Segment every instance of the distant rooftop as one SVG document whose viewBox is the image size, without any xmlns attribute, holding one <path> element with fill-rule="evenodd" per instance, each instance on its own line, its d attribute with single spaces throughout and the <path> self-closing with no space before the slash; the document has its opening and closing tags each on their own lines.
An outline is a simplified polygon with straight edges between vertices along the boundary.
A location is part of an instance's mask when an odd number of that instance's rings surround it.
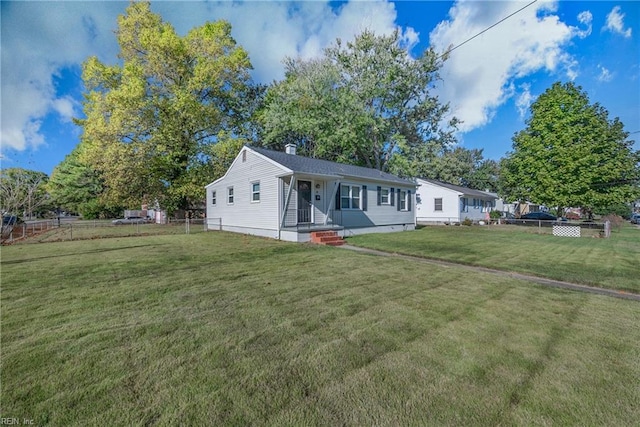
<svg viewBox="0 0 640 427">
<path fill-rule="evenodd" d="M 491 197 L 495 198 L 497 196 L 488 192 L 477 190 L 466 187 L 455 185 L 432 179 L 428 179 L 420 178 L 421 180 L 453 190 L 463 194 L 472 196 L 481 197 Z"/>
</svg>

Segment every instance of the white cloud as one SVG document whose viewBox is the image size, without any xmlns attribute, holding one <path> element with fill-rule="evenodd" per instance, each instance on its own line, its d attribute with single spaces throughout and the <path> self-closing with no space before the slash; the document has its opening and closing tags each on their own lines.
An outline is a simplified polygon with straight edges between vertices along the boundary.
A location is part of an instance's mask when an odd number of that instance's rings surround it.
<svg viewBox="0 0 640 427">
<path fill-rule="evenodd" d="M 78 113 L 76 109 L 77 103 L 72 97 L 68 96 L 63 97 L 54 99 L 51 106 L 54 111 L 57 112 L 63 122 L 68 123 L 72 122 L 73 118 L 78 116 Z"/>
<path fill-rule="evenodd" d="M 1 147 L 18 150 L 33 149 L 47 142 L 40 131 L 43 119 L 52 113 L 57 113 L 61 122 L 66 123 L 80 112 L 80 100 L 72 99 L 56 87 L 54 78 L 65 67 L 79 66 L 89 55 L 96 55 L 103 61 L 110 64 L 116 63 L 118 47 L 113 31 L 117 26 L 117 15 L 124 13 L 127 2 L 8 2 L 2 6 L 2 128 Z M 310 58 L 320 55 L 323 49 L 339 38 L 349 40 L 367 28 L 379 34 L 387 34 L 397 29 L 395 5 L 386 1 L 370 2 L 352 1 L 334 9 L 325 1 L 295 2 L 220 2 L 154 2 L 150 8 L 173 25 L 180 34 L 185 34 L 192 28 L 213 20 L 226 19 L 232 24 L 232 35 L 248 52 L 254 68 L 253 76 L 258 82 L 269 83 L 284 76 L 283 62 L 284 56 Z M 406 44 L 411 46 L 418 42 L 418 34 L 410 27 L 402 33 Z"/>
<path fill-rule="evenodd" d="M 540 71 L 565 74 L 571 81 L 577 77 L 577 61 L 564 50 L 574 37 L 585 37 L 590 30 L 592 16 L 587 10 L 578 16 L 578 21 L 588 27 L 582 30 L 564 23 L 554 14 L 557 4 L 553 2 L 539 2 L 525 9 L 452 52 L 441 71 L 443 82 L 439 88 L 441 98 L 450 103 L 453 114 L 463 121 L 459 129 L 463 133 L 483 126 L 491 121 L 497 108 L 518 92 L 513 85 L 514 80 L 526 77 Z M 491 2 L 459 1 L 449 10 L 449 19 L 440 23 L 430 34 L 430 42 L 440 51 L 445 51 L 448 47 L 457 45 L 480 32 L 520 8 L 522 4 L 510 2 Z M 527 99 L 526 91 L 522 103 Z"/>
<path fill-rule="evenodd" d="M 521 118 L 524 118 L 528 111 L 535 98 L 530 91 L 531 85 L 527 83 L 520 85 L 521 91 L 516 100 L 516 106 L 518 109 Z"/>
<path fill-rule="evenodd" d="M 631 27 L 625 30 L 623 21 L 625 14 L 621 13 L 621 9 L 620 6 L 615 6 L 607 16 L 606 23 L 605 27 L 603 29 L 619 34 L 627 38 L 631 37 L 632 32 Z"/>
<path fill-rule="evenodd" d="M 592 24 L 593 16 L 590 11 L 582 11 L 578 16 L 578 21 L 586 26 L 585 30 L 576 29 L 576 35 L 581 38 L 585 38 L 591 34 L 592 30 Z"/>
<path fill-rule="evenodd" d="M 20 151 L 46 144 L 41 128 L 44 117 L 53 112 L 59 114 L 63 123 L 69 122 L 72 117 L 78 114 L 76 102 L 66 95 L 58 93 L 54 79 L 64 67 L 78 65 L 91 54 L 97 54 L 104 58 L 115 57 L 115 42 L 112 30 L 115 26 L 115 17 L 123 4 L 104 2 L 86 3 L 82 2 L 7 2 L 2 9 L 2 114 L 2 129 L 0 142 L 3 150 L 12 149 Z"/>
<path fill-rule="evenodd" d="M 253 76 L 258 82 L 269 83 L 275 79 L 281 79 L 284 75 L 283 58 L 289 57 L 309 59 L 321 55 L 324 48 L 335 42 L 336 38 L 340 38 L 344 41 L 349 40 L 367 28 L 379 34 L 388 34 L 399 28 L 395 23 L 397 15 L 394 4 L 383 1 L 371 2 L 353 1 L 346 3 L 334 10 L 327 1 L 279 2 L 221 2 L 214 3 L 188 3 L 189 7 L 177 9 L 170 3 L 153 3 L 152 9 L 160 13 L 165 20 L 173 24 L 177 31 L 183 34 L 196 25 L 200 25 L 207 20 L 225 19 L 232 24 L 232 33 L 237 42 L 247 50 L 254 69 Z M 412 46 L 418 41 L 418 35 L 411 27 L 402 32 L 405 43 Z"/>
<path fill-rule="evenodd" d="M 598 81 L 603 82 L 608 82 L 612 80 L 613 79 L 613 75 L 608 69 L 601 65 L 598 65 L 598 69 L 600 70 L 600 74 L 598 76 Z"/>
</svg>

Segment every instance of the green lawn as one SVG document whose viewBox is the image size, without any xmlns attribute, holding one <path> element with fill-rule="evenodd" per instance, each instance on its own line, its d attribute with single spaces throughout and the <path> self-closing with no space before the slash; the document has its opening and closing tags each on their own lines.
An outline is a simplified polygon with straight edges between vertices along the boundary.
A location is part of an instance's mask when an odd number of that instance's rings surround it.
<svg viewBox="0 0 640 427">
<path fill-rule="evenodd" d="M 640 416 L 640 305 L 633 301 L 548 288 L 489 274 L 395 258 L 376 257 L 342 249 L 288 243 L 218 232 L 189 235 L 151 236 L 13 246 L 2 248 L 1 361 L 2 416 L 33 419 L 35 425 L 426 425 L 635 425 Z"/>
<path fill-rule="evenodd" d="M 628 226 L 613 232 L 611 238 L 572 238 L 558 237 L 548 234 L 534 234 L 531 227 L 504 226 L 468 226 L 428 226 L 412 232 L 383 234 L 373 234 L 351 237 L 347 240 L 353 245 L 386 251 L 528 274 L 559 280 L 636 293 L 640 293 L 640 228 Z"/>
<path fill-rule="evenodd" d="M 113 225 L 110 220 L 101 220 L 93 221 L 89 220 L 87 221 L 77 221 L 65 223 L 61 226 L 39 233 L 35 236 L 22 240 L 16 240 L 15 244 L 22 244 L 43 243 L 78 240 L 100 239 L 102 238 L 125 237 L 158 235 L 171 234 L 192 234 L 204 232 L 204 225 L 201 223 L 193 223 L 188 226 L 183 222 L 177 221 L 170 224 L 139 224 Z M 20 236 L 19 231 L 15 235 Z"/>
</svg>

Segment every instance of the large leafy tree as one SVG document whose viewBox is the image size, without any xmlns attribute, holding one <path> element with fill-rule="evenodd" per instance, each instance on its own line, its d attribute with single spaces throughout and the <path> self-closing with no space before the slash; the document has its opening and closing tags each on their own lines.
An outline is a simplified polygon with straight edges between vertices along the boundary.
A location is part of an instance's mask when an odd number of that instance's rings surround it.
<svg viewBox="0 0 640 427">
<path fill-rule="evenodd" d="M 46 210 L 49 206 L 49 196 L 46 190 L 46 186 L 48 179 L 48 175 L 42 172 L 19 168 L 7 168 L 0 171 L 0 210 L 5 213 L 22 217 L 28 219 L 43 213 L 42 210 Z"/>
<path fill-rule="evenodd" d="M 514 199 L 532 201 L 561 209 L 565 207 L 581 207 L 591 210 L 622 203 L 629 203 L 638 196 L 640 173 L 640 152 L 633 150 L 633 144 L 619 119 L 609 119 L 607 110 L 597 103 L 591 104 L 586 93 L 572 83 L 555 83 L 532 104 L 526 128 L 513 136 L 513 149 L 502 162 L 501 178 L 504 191 Z"/>
<path fill-rule="evenodd" d="M 205 197 L 203 187 L 210 179 L 207 153 L 207 146 L 216 142 L 218 133 L 222 131 L 237 133 L 242 131 L 252 101 L 256 96 L 256 88 L 251 86 L 248 72 L 251 66 L 247 53 L 231 38 L 231 25 L 225 21 L 209 22 L 192 30 L 184 37 L 179 36 L 171 25 L 152 12 L 148 1 L 131 4 L 119 19 L 116 33 L 120 49 L 121 64 L 109 66 L 92 57 L 84 63 L 83 77 L 86 88 L 84 107 L 86 118 L 77 122 L 83 127 L 83 142 L 87 147 L 80 158 L 98 172 L 103 185 L 102 201 L 107 204 L 137 204 L 159 200 L 167 209 L 184 208 Z"/>
<path fill-rule="evenodd" d="M 411 176 L 415 159 L 422 146 L 431 142 L 441 146 L 452 141 L 456 120 L 452 120 L 443 128 L 442 121 L 449 109 L 431 93 L 443 60 L 433 49 L 426 50 L 415 60 L 403 45 L 399 33 L 381 36 L 366 31 L 344 45 L 339 39 L 335 45 L 325 50 L 323 58 L 311 60 L 286 59 L 286 79 L 274 85 L 268 90 L 262 117 L 264 127 L 263 140 L 266 145 L 279 147 L 290 142 L 297 143 L 301 153 L 309 156 L 365 166 Z"/>
</svg>

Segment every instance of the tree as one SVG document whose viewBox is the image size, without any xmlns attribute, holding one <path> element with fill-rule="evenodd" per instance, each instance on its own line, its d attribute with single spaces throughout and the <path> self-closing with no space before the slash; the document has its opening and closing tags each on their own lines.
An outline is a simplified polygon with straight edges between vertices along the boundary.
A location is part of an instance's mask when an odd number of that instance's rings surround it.
<svg viewBox="0 0 640 427">
<path fill-rule="evenodd" d="M 102 202 L 108 205 L 132 205 L 159 200 L 167 209 L 186 208 L 192 203 L 204 199 L 204 186 L 211 178 L 201 172 L 208 170 L 207 146 L 215 143 L 217 134 L 223 130 L 233 133 L 242 133 L 252 99 L 260 96 L 260 91 L 250 85 L 248 72 L 251 67 L 247 53 L 231 38 L 231 25 L 226 21 L 210 22 L 191 30 L 185 37 L 178 36 L 172 26 L 150 11 L 149 2 L 131 3 L 118 22 L 117 38 L 120 48 L 121 65 L 106 66 L 93 56 L 84 63 L 83 78 L 86 89 L 84 108 L 86 119 L 76 120 L 83 128 L 82 142 L 87 145 L 79 159 L 97 170 L 103 185 Z"/>
<path fill-rule="evenodd" d="M 40 209 L 46 206 L 49 201 L 49 196 L 46 191 L 46 185 L 48 177 L 45 173 L 21 168 L 8 168 L 0 171 L 0 208 L 3 214 L 7 213 L 29 219 L 40 213 Z"/>
<path fill-rule="evenodd" d="M 107 206 L 101 202 L 100 197 L 103 191 L 103 185 L 99 175 L 95 170 L 81 160 L 82 153 L 86 148 L 86 144 L 80 143 L 60 164 L 55 167 L 47 184 L 47 190 L 50 195 L 52 205 L 59 209 L 81 214 L 86 219 L 102 217 L 109 217 L 122 214 L 123 206 Z"/>
<path fill-rule="evenodd" d="M 467 149 L 463 147 L 457 147 L 453 148 L 430 145 L 424 150 L 421 159 L 415 161 L 415 175 L 423 178 L 434 179 L 456 185 L 468 187 L 473 189 L 497 191 L 498 174 L 499 168 L 496 161 L 483 158 L 483 149 Z"/>
<path fill-rule="evenodd" d="M 451 120 L 446 128 L 440 127 L 449 105 L 443 105 L 430 93 L 444 59 L 428 48 L 418 59 L 412 59 L 402 43 L 398 32 L 387 36 L 377 36 L 370 31 L 366 31 L 344 45 L 339 39 L 335 45 L 325 50 L 323 58 L 311 60 L 287 59 L 285 80 L 275 84 L 268 90 L 261 117 L 264 127 L 263 140 L 267 146 L 276 146 L 281 149 L 286 143 L 295 142 L 303 155 L 354 164 L 410 176 L 420 147 L 430 142 L 441 146 L 452 142 L 456 119 Z"/>
<path fill-rule="evenodd" d="M 519 200 L 529 200 L 552 207 L 557 207 L 560 213 L 564 207 L 580 207 L 590 210 L 622 203 L 629 203 L 637 197 L 640 178 L 640 152 L 633 150 L 633 141 L 627 140 L 629 134 L 623 130 L 623 125 L 618 118 L 608 119 L 608 111 L 599 104 L 590 104 L 586 93 L 572 83 L 555 83 L 531 105 L 531 115 L 527 120 L 527 127 L 513 136 L 513 149 L 503 161 L 501 178 L 503 187 L 510 196 Z"/>
</svg>

